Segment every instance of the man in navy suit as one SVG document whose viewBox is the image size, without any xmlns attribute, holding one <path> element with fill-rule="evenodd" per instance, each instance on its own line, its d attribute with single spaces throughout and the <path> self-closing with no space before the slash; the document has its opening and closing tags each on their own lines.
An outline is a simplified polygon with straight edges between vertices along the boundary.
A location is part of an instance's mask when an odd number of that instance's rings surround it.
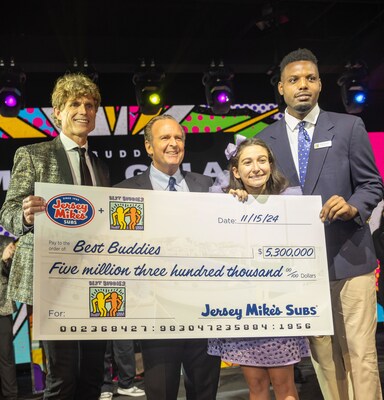
<svg viewBox="0 0 384 400">
<path fill-rule="evenodd" d="M 373 209 L 383 197 L 382 180 L 377 170 L 367 133 L 362 120 L 356 116 L 327 112 L 320 109 L 317 102 L 321 90 L 321 86 L 316 57 L 308 49 L 298 49 L 285 56 L 280 65 L 281 74 L 278 89 L 287 104 L 284 118 L 263 130 L 258 136 L 271 146 L 280 169 L 288 177 L 291 186 L 302 186 L 303 195 L 321 195 L 324 203 L 319 215 L 325 227 L 334 329 L 334 337 L 310 337 L 312 357 L 323 395 L 326 400 L 347 399 L 382 399 L 375 341 L 376 317 L 375 270 L 377 263 L 369 227 L 367 222 Z M 299 181 L 299 124 L 302 120 L 309 143 L 309 157 L 304 180 Z"/>
<path fill-rule="evenodd" d="M 145 392 L 148 400 L 177 400 L 180 378 L 181 366 L 183 370 L 183 374 L 187 400 L 212 400 L 216 399 L 220 368 L 220 358 L 207 354 L 207 339 L 159 339 L 141 341 L 145 375 Z M 185 133 L 182 127 L 172 116 L 165 114 L 154 118 L 146 125 L 144 132 L 145 148 L 152 161 L 151 166 L 143 173 L 121 182 L 116 187 L 158 190 L 201 192 L 207 192 L 212 183 L 212 179 L 208 177 L 197 173 L 181 171 L 180 166 L 184 157 Z"/>
</svg>

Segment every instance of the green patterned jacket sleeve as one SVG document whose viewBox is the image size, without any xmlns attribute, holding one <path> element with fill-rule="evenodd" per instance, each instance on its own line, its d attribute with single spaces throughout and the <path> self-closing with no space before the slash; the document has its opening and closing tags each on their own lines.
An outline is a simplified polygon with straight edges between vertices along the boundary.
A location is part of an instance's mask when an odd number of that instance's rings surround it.
<svg viewBox="0 0 384 400">
<path fill-rule="evenodd" d="M 15 154 L 10 184 L 3 207 L 0 212 L 0 223 L 8 230 L 20 238 L 18 244 L 14 257 L 8 284 L 8 297 L 13 300 L 28 304 L 32 304 L 33 270 L 33 257 L 34 235 L 32 231 L 27 232 L 23 232 L 22 213 L 22 202 L 25 197 L 34 194 L 34 186 L 35 182 L 65 183 L 62 175 L 62 169 L 59 168 L 57 160 L 57 150 L 59 143 L 55 140 L 35 144 L 19 148 Z"/>
<path fill-rule="evenodd" d="M 3 207 L 0 212 L 0 220 L 5 229 L 6 229 L 17 236 L 21 236 L 23 234 L 22 211 L 22 200 L 29 195 L 32 195 L 34 190 L 35 175 L 33 163 L 26 147 L 20 147 L 15 154 L 10 184 Z"/>
</svg>

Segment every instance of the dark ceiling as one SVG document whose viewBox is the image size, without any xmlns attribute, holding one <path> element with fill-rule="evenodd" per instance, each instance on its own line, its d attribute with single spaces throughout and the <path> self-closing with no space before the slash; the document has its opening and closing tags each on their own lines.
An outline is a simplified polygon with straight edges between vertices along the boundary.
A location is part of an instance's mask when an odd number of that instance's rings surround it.
<svg viewBox="0 0 384 400">
<path fill-rule="evenodd" d="M 376 90 L 384 89 L 384 1 L 363 0 L 359 1 L 283 1 L 223 0 L 120 1 L 80 0 L 51 1 L 43 0 L 14 2 L 8 6 L 7 18 L 3 12 L 0 42 L 0 56 L 7 62 L 11 57 L 29 74 L 41 74 L 40 79 L 51 74 L 61 74 L 77 58 L 81 64 L 85 58 L 101 74 L 131 74 L 142 58 L 148 62 L 152 59 L 169 74 L 202 74 L 212 60 L 222 60 L 238 74 L 266 74 L 271 67 L 277 64 L 284 54 L 299 47 L 308 47 L 318 56 L 321 74 L 338 74 L 348 61 L 363 60 L 367 64 L 371 77 L 371 86 Z"/>
<path fill-rule="evenodd" d="M 17 62 L 22 63 L 29 69 L 42 69 L 70 62 L 75 58 L 86 58 L 103 69 L 120 71 L 122 67 L 135 65 L 140 57 L 154 57 L 158 62 L 175 70 L 191 72 L 201 65 L 207 65 L 213 57 L 220 57 L 242 72 L 257 72 L 278 60 L 286 51 L 299 47 L 307 47 L 314 50 L 323 66 L 339 66 L 351 57 L 361 57 L 374 67 L 383 61 L 384 17 L 384 2 L 367 0 L 355 1 L 287 1 L 217 0 L 131 1 L 92 1 L 82 0 L 48 1 L 35 1 L 13 2 L 14 14 L 2 14 L 2 47 L 3 57 L 14 56 Z"/>
</svg>

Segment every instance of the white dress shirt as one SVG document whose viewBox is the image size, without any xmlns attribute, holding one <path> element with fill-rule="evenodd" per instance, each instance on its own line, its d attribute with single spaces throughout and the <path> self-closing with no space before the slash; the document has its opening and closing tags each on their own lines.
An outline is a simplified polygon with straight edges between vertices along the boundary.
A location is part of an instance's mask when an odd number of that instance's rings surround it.
<svg viewBox="0 0 384 400">
<path fill-rule="evenodd" d="M 285 111 L 285 118 L 288 137 L 291 151 L 297 172 L 299 177 L 299 171 L 298 148 L 298 124 L 302 121 L 287 113 L 287 109 Z M 310 137 L 312 142 L 315 126 L 320 112 L 321 111 L 317 103 L 316 105 L 310 112 L 303 120 L 305 123 L 305 129 Z"/>
<path fill-rule="evenodd" d="M 66 153 L 69 163 L 73 179 L 75 185 L 81 185 L 80 164 L 80 156 L 76 148 L 79 148 L 78 144 L 71 139 L 62 132 L 60 134 L 60 139 L 62 143 Z M 93 170 L 92 165 L 90 158 L 88 154 L 88 142 L 82 147 L 87 150 L 85 154 L 86 162 L 92 178 L 93 185 L 97 184 L 96 183 L 95 175 Z"/>
<path fill-rule="evenodd" d="M 155 167 L 151 164 L 150 168 L 150 172 L 149 174 L 151 183 L 154 190 L 164 190 L 162 191 L 169 190 L 169 180 L 170 176 L 162 172 Z M 179 168 L 176 173 L 172 175 L 176 180 L 175 186 L 177 191 L 189 192 L 188 186 Z"/>
</svg>

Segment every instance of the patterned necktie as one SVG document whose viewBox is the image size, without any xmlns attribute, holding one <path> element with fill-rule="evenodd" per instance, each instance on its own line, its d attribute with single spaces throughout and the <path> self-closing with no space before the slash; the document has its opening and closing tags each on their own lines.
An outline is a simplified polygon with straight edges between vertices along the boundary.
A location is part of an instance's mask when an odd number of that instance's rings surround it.
<svg viewBox="0 0 384 400">
<path fill-rule="evenodd" d="M 93 186 L 93 184 L 89 169 L 87 165 L 85 156 L 86 150 L 87 149 L 78 147 L 74 149 L 79 153 L 80 161 L 80 167 L 81 185 Z"/>
<path fill-rule="evenodd" d="M 302 187 L 304 186 L 307 167 L 309 155 L 311 144 L 311 140 L 309 135 L 305 128 L 305 122 L 301 121 L 298 125 L 299 130 L 298 135 L 298 145 L 299 175 L 301 186 Z"/>
<path fill-rule="evenodd" d="M 169 186 L 169 191 L 177 191 L 175 186 L 176 182 L 176 179 L 174 177 L 170 177 L 169 179 L 169 183 L 168 188 Z"/>
</svg>

